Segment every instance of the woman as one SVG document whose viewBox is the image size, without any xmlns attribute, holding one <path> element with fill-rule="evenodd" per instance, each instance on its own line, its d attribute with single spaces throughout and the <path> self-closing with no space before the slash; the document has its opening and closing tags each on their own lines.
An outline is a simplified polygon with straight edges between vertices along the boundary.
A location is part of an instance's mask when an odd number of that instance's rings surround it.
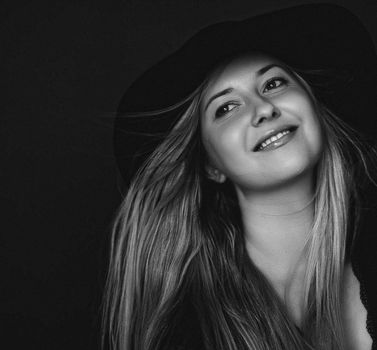
<svg viewBox="0 0 377 350">
<path fill-rule="evenodd" d="M 345 10 L 331 5 L 312 5 L 293 8 L 239 22 L 229 22 L 207 28 L 191 39 L 179 50 L 150 70 L 129 89 L 120 109 L 148 111 L 123 118 L 128 132 L 151 134 L 156 139 L 134 147 L 133 151 L 140 155 L 131 168 L 136 174 L 130 182 L 128 192 L 115 220 L 105 306 L 105 322 L 112 348 L 119 349 L 371 349 L 370 316 L 360 297 L 360 283 L 351 264 L 352 242 L 356 232 L 359 207 L 357 181 L 357 161 L 366 157 L 354 132 L 328 109 L 329 105 L 337 109 L 340 97 L 347 110 L 345 114 L 354 115 L 350 98 L 364 78 L 356 73 L 355 55 L 344 42 L 353 38 L 353 51 L 362 50 L 359 67 L 367 67 L 369 76 L 376 76 L 376 58 L 374 50 L 357 20 Z M 332 93 L 327 93 L 320 81 L 323 77 L 301 68 L 333 68 L 335 58 L 338 73 L 341 69 L 352 74 L 352 84 L 340 79 L 331 85 Z M 320 52 L 325 46 L 330 51 Z"/>
</svg>

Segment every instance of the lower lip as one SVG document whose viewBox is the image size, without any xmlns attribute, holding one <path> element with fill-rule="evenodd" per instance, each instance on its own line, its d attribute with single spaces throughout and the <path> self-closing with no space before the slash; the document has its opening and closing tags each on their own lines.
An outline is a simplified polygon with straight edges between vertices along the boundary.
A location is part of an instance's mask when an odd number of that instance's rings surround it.
<svg viewBox="0 0 377 350">
<path fill-rule="evenodd" d="M 272 142 L 267 146 L 258 152 L 261 152 L 270 151 L 281 147 L 289 142 L 293 137 L 297 130 L 296 128 L 295 130 L 290 132 L 279 139 L 273 142 Z"/>
</svg>

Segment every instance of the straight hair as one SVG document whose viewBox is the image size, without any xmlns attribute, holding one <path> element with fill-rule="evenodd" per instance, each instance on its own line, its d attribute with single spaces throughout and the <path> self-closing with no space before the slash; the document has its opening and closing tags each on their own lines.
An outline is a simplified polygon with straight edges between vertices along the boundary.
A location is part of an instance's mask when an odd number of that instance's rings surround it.
<svg viewBox="0 0 377 350">
<path fill-rule="evenodd" d="M 303 252 L 308 258 L 304 288 L 304 322 L 300 331 L 288 315 L 286 307 L 265 277 L 258 269 L 246 252 L 239 207 L 233 186 L 228 182 L 219 185 L 208 178 L 204 167 L 208 159 L 201 140 L 199 106 L 208 79 L 191 95 L 180 103 L 167 109 L 148 114 L 157 118 L 165 113 L 187 107 L 178 122 L 140 168 L 133 180 L 114 220 L 110 248 L 110 257 L 107 280 L 103 302 L 103 346 L 107 345 L 114 350 L 147 350 L 166 349 L 176 330 L 181 304 L 188 299 L 195 310 L 205 349 L 254 350 L 275 349 L 312 349 L 325 350 L 344 349 L 340 302 L 344 266 L 349 256 L 347 249 L 357 231 L 359 200 L 357 182 L 356 160 L 361 160 L 360 168 L 368 174 L 367 159 L 357 133 L 316 99 L 309 85 L 296 74 L 313 100 L 320 121 L 325 142 L 322 155 L 316 168 L 316 188 L 314 217 L 311 231 Z"/>
</svg>

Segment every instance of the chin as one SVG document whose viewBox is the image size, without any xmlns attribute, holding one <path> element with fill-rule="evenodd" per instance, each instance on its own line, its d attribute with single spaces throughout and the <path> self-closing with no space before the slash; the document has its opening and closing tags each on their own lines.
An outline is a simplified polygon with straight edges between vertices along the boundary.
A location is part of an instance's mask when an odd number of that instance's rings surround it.
<svg viewBox="0 0 377 350">
<path fill-rule="evenodd" d="M 257 191 L 259 192 L 264 190 L 268 191 L 285 186 L 292 186 L 296 181 L 301 183 L 304 178 L 311 178 L 319 159 L 319 155 L 307 157 L 301 153 L 299 157 L 292 154 L 284 160 L 284 162 L 278 161 L 274 162 L 272 167 L 257 174 L 252 174 L 251 171 L 247 177 L 240 178 L 234 183 L 239 183 L 240 187 L 253 191 Z"/>
</svg>

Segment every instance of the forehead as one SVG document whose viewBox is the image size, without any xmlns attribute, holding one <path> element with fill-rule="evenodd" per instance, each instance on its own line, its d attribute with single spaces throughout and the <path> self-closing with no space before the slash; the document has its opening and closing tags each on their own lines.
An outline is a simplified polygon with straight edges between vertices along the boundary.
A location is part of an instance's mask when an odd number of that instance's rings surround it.
<svg viewBox="0 0 377 350">
<path fill-rule="evenodd" d="M 209 98 L 220 91 L 230 88 L 234 89 L 243 88 L 250 85 L 259 77 L 272 68 L 284 70 L 292 79 L 296 80 L 295 74 L 293 72 L 284 62 L 272 56 L 263 53 L 255 52 L 250 53 L 246 53 L 235 57 L 215 68 L 208 76 L 206 85 L 201 95 L 200 100 L 201 109 L 205 105 Z"/>
<path fill-rule="evenodd" d="M 205 96 L 220 89 L 225 88 L 229 85 L 236 87 L 239 84 L 247 83 L 254 78 L 256 78 L 256 73 L 264 67 L 274 64 L 284 67 L 284 63 L 273 57 L 260 53 L 248 53 L 239 56 L 216 68 L 209 76 L 207 88 L 204 95 Z"/>
</svg>

